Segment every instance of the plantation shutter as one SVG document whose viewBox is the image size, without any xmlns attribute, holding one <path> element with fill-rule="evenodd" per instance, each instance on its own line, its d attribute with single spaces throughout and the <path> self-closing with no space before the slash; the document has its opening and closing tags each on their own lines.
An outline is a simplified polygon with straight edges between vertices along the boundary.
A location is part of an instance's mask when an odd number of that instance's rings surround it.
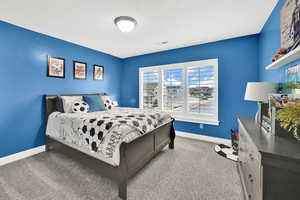
<svg viewBox="0 0 300 200">
<path fill-rule="evenodd" d="M 214 66 L 203 66 L 199 67 L 188 67 L 188 91 L 187 104 L 188 112 L 192 113 L 196 113 L 206 115 L 210 115 L 214 116 L 216 113 L 216 93 L 215 86 L 216 88 L 215 75 L 215 70 Z"/>
<path fill-rule="evenodd" d="M 160 105 L 158 103 L 159 101 L 159 97 L 158 93 L 159 89 L 159 72 L 158 70 L 154 70 L 152 71 L 148 71 L 143 73 L 143 107 L 146 108 L 156 108 Z"/>
<path fill-rule="evenodd" d="M 162 99 L 163 105 L 163 110 L 170 111 L 184 111 L 184 84 L 183 79 L 184 81 L 183 74 L 183 69 L 181 68 L 170 68 L 172 69 L 167 69 L 163 70 L 163 85 L 162 83 L 163 91 L 163 101 Z"/>
</svg>

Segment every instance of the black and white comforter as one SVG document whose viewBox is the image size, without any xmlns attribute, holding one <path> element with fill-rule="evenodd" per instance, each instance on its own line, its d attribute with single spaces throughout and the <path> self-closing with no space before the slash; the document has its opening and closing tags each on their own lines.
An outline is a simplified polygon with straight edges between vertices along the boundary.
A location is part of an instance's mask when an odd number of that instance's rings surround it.
<svg viewBox="0 0 300 200">
<path fill-rule="evenodd" d="M 86 151 L 93 154 L 98 158 L 114 166 L 118 166 L 120 161 L 119 147 L 122 142 L 126 142 L 128 143 L 136 139 L 158 127 L 171 121 L 172 119 L 169 114 L 152 110 L 132 108 L 115 108 L 111 110 L 87 113 L 66 113 L 54 112 L 49 116 L 46 134 L 55 139 L 57 139 L 74 146 L 78 148 L 82 148 Z"/>
</svg>

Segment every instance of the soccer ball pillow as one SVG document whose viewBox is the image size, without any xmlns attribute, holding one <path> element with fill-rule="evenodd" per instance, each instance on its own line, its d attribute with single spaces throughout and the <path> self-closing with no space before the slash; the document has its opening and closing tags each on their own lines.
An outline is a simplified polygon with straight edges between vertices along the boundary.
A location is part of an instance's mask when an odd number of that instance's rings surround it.
<svg viewBox="0 0 300 200">
<path fill-rule="evenodd" d="M 112 108 L 116 106 L 116 104 L 115 106 L 113 102 L 110 98 L 110 96 L 106 95 L 102 95 L 101 98 L 103 102 L 106 109 L 107 110 L 111 110 Z"/>
<path fill-rule="evenodd" d="M 86 102 L 82 101 L 75 101 L 72 105 L 72 112 L 75 113 L 87 113 L 89 110 L 89 106 Z"/>
</svg>

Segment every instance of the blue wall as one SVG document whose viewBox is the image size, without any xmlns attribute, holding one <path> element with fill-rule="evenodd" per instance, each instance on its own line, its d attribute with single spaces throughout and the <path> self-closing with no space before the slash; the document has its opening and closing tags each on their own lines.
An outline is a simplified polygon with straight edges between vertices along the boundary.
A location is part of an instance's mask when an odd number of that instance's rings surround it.
<svg viewBox="0 0 300 200">
<path fill-rule="evenodd" d="M 300 61 L 296 61 L 276 70 L 266 70 L 265 67 L 271 63 L 272 58 L 275 54 L 280 48 L 280 11 L 285 1 L 286 0 L 280 0 L 272 12 L 270 16 L 264 26 L 260 34 L 259 41 L 259 80 L 261 81 L 276 82 L 274 83 L 284 82 L 284 70 L 289 67 L 294 65 Z"/>
<path fill-rule="evenodd" d="M 176 130 L 217 137 L 226 138 L 230 137 L 229 133 L 231 128 L 236 128 L 236 118 L 240 115 L 254 115 L 257 108 L 255 103 L 244 101 L 244 95 L 246 83 L 250 81 L 258 81 L 258 35 L 237 38 L 210 43 L 172 50 L 123 59 L 123 69 L 122 73 L 121 106 L 138 107 L 139 103 L 139 67 L 159 65 L 174 63 L 208 59 L 215 58 L 219 58 L 219 119 L 221 123 L 219 126 L 205 125 L 203 129 L 199 129 L 199 124 L 186 122 L 176 121 L 175 126 Z"/>
<path fill-rule="evenodd" d="M 86 93 L 107 92 L 116 100 L 120 100 L 120 85 L 121 59 L 93 50 L 28 30 L 0 21 L 0 90 L 1 92 L 0 105 L 2 105 L 0 113 L 0 158 L 14 153 L 33 148 L 44 144 L 44 107 L 42 99 L 42 94 L 77 93 Z M 66 59 L 66 79 L 50 78 L 46 77 L 47 55 L 62 57 Z M 73 80 L 73 60 L 87 62 L 88 66 L 88 80 Z M 93 64 L 97 64 L 105 66 L 105 80 L 101 82 L 92 80 Z"/>
</svg>

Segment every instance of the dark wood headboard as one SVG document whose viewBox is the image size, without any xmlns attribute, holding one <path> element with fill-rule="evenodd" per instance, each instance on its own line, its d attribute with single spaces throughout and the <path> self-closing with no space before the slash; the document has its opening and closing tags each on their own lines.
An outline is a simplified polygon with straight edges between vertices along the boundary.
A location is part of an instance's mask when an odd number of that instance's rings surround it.
<svg viewBox="0 0 300 200">
<path fill-rule="evenodd" d="M 56 111 L 57 111 L 57 101 L 59 96 L 83 96 L 100 95 L 108 95 L 105 93 L 96 93 L 92 94 L 64 94 L 48 95 L 44 95 L 45 101 L 45 107 L 46 105 L 45 114 L 46 123 L 47 125 L 48 118 L 50 114 Z"/>
</svg>

